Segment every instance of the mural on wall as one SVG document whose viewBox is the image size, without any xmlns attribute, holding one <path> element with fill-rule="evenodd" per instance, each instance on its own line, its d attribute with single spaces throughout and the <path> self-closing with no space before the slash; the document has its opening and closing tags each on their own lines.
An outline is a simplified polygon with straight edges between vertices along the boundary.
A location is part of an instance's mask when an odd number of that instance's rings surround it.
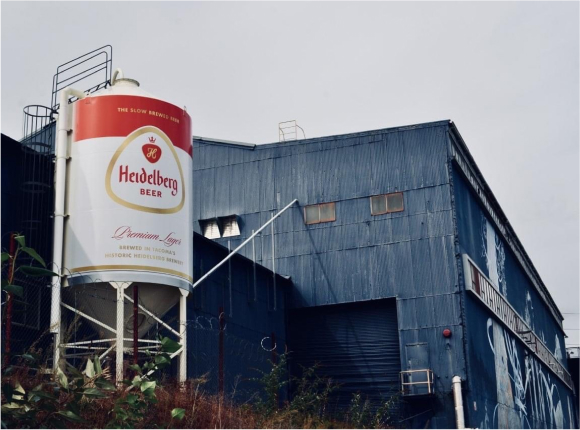
<svg viewBox="0 0 580 430">
<path fill-rule="evenodd" d="M 503 326 L 492 318 L 488 318 L 486 327 L 489 346 L 494 355 L 496 380 L 497 400 L 491 420 L 487 413 L 479 428 L 564 428 L 564 407 L 568 406 L 568 422 L 571 429 L 574 422 L 572 403 L 569 394 L 565 393 L 566 399 L 562 398 L 555 382 L 555 378 L 537 359 L 517 345 L 516 340 Z M 524 355 L 522 363 L 520 352 L 522 349 Z"/>
<path fill-rule="evenodd" d="M 561 363 L 564 363 L 564 354 L 560 342 L 559 338 L 556 334 L 555 339 L 555 348 L 554 355 L 557 360 Z"/>
<path fill-rule="evenodd" d="M 526 302 L 524 313 L 524 320 L 533 331 L 536 331 L 534 322 L 535 322 L 534 314 L 534 310 L 532 300 L 529 291 L 526 291 L 526 299 L 525 304 Z"/>
<path fill-rule="evenodd" d="M 488 271 L 488 276 L 496 288 L 500 291 L 503 296 L 507 298 L 507 282 L 505 274 L 505 253 L 503 243 L 497 234 L 493 226 L 483 214 L 481 218 L 482 250 L 482 255 L 485 259 Z M 525 307 L 524 312 L 524 319 L 532 331 L 536 332 L 544 344 L 547 344 L 546 338 L 542 329 L 537 331 L 535 325 L 534 310 L 530 293 L 526 291 Z M 554 354 L 556 358 L 560 363 L 564 363 L 564 359 L 565 355 L 557 334 L 555 338 Z"/>
<path fill-rule="evenodd" d="M 547 344 L 545 335 L 543 330 L 537 330 L 535 325 L 534 308 L 532 303 L 532 299 L 529 291 L 526 291 L 526 296 L 524 312 L 524 320 L 528 325 L 538 336 L 544 344 Z M 563 364 L 565 363 L 563 349 L 561 345 L 559 336 L 556 333 L 555 337 L 554 348 L 554 355 L 559 362 Z"/>
<path fill-rule="evenodd" d="M 507 284 L 505 274 L 505 253 L 503 244 L 500 238 L 497 234 L 493 226 L 483 214 L 482 217 L 482 226 L 481 230 L 482 236 L 482 255 L 485 259 L 488 271 L 488 277 L 492 280 L 495 287 L 499 289 L 503 296 L 507 298 Z"/>
</svg>

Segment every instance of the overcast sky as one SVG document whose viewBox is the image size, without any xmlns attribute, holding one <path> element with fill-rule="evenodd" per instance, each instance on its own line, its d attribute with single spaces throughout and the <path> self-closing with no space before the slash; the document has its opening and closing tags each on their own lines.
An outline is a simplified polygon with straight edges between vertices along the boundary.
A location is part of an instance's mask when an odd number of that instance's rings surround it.
<svg viewBox="0 0 580 430">
<path fill-rule="evenodd" d="M 52 77 L 58 65 L 108 43 L 114 47 L 113 68 L 122 67 L 126 76 L 139 80 L 144 90 L 179 105 L 185 105 L 192 117 L 194 135 L 255 143 L 277 142 L 279 121 L 296 119 L 310 138 L 446 119 L 454 120 L 486 179 L 564 315 L 570 344 L 579 344 L 579 2 L 396 3 L 272 3 L 40 2 L 1 2 L 1 81 L 2 133 L 18 139 L 22 134 L 22 107 L 31 104 L 50 104 Z"/>
</svg>

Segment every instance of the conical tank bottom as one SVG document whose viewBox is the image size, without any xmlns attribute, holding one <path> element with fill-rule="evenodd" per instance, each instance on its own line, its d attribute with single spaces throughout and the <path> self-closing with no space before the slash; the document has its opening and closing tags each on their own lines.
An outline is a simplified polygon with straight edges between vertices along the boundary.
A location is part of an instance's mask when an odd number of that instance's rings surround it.
<svg viewBox="0 0 580 430">
<path fill-rule="evenodd" d="M 64 302 L 111 328 L 116 330 L 117 320 L 117 291 L 111 284 L 104 282 L 99 282 L 83 285 L 73 286 L 63 289 Z M 138 283 L 138 303 L 145 309 L 160 319 L 174 306 L 178 303 L 181 294 L 178 288 L 162 284 Z M 123 313 L 124 338 L 133 340 L 134 329 L 134 309 L 133 304 L 125 298 Z M 138 333 L 140 340 L 158 321 L 141 308 L 138 308 Z M 84 322 L 88 323 L 97 334 L 91 333 L 90 339 L 113 339 L 117 337 L 115 333 L 93 321 L 81 318 Z M 123 292 L 132 299 L 133 295 L 133 285 L 131 285 Z M 134 346 L 132 341 L 124 341 L 125 348 Z M 76 336 L 77 341 L 82 341 L 82 337 Z"/>
</svg>

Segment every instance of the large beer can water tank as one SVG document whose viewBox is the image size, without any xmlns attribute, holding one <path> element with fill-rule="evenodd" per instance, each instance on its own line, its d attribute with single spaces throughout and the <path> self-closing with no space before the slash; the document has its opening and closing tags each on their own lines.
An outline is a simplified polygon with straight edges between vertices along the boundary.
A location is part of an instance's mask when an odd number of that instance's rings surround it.
<svg viewBox="0 0 580 430">
<path fill-rule="evenodd" d="M 141 302 L 160 316 L 177 302 L 180 295 L 178 289 L 190 290 L 193 281 L 192 264 L 192 214 L 191 201 L 192 159 L 191 118 L 184 109 L 152 96 L 141 89 L 137 81 L 119 77 L 116 71 L 110 87 L 75 102 L 71 127 L 73 131 L 68 166 L 64 258 L 63 266 L 68 287 L 90 284 L 114 294 L 107 282 L 135 282 L 139 284 Z M 102 320 L 99 309 L 102 303 L 92 303 L 89 297 L 84 299 L 85 311 L 90 315 Z M 139 331 L 148 329 L 144 325 Z"/>
</svg>

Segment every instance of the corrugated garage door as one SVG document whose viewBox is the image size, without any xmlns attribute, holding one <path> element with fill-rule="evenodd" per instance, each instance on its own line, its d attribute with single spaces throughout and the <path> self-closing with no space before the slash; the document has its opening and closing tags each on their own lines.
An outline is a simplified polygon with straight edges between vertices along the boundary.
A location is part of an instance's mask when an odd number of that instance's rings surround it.
<svg viewBox="0 0 580 430">
<path fill-rule="evenodd" d="M 333 396 L 332 403 L 342 408 L 348 407 L 354 393 L 359 392 L 377 404 L 388 399 L 399 390 L 400 361 L 396 303 L 394 299 L 380 300 L 309 308 L 290 311 L 288 329 L 289 357 L 290 371 L 293 376 L 301 377 L 301 366 L 310 367 L 317 363 L 321 364 L 318 374 L 330 377 L 341 386 Z"/>
</svg>

